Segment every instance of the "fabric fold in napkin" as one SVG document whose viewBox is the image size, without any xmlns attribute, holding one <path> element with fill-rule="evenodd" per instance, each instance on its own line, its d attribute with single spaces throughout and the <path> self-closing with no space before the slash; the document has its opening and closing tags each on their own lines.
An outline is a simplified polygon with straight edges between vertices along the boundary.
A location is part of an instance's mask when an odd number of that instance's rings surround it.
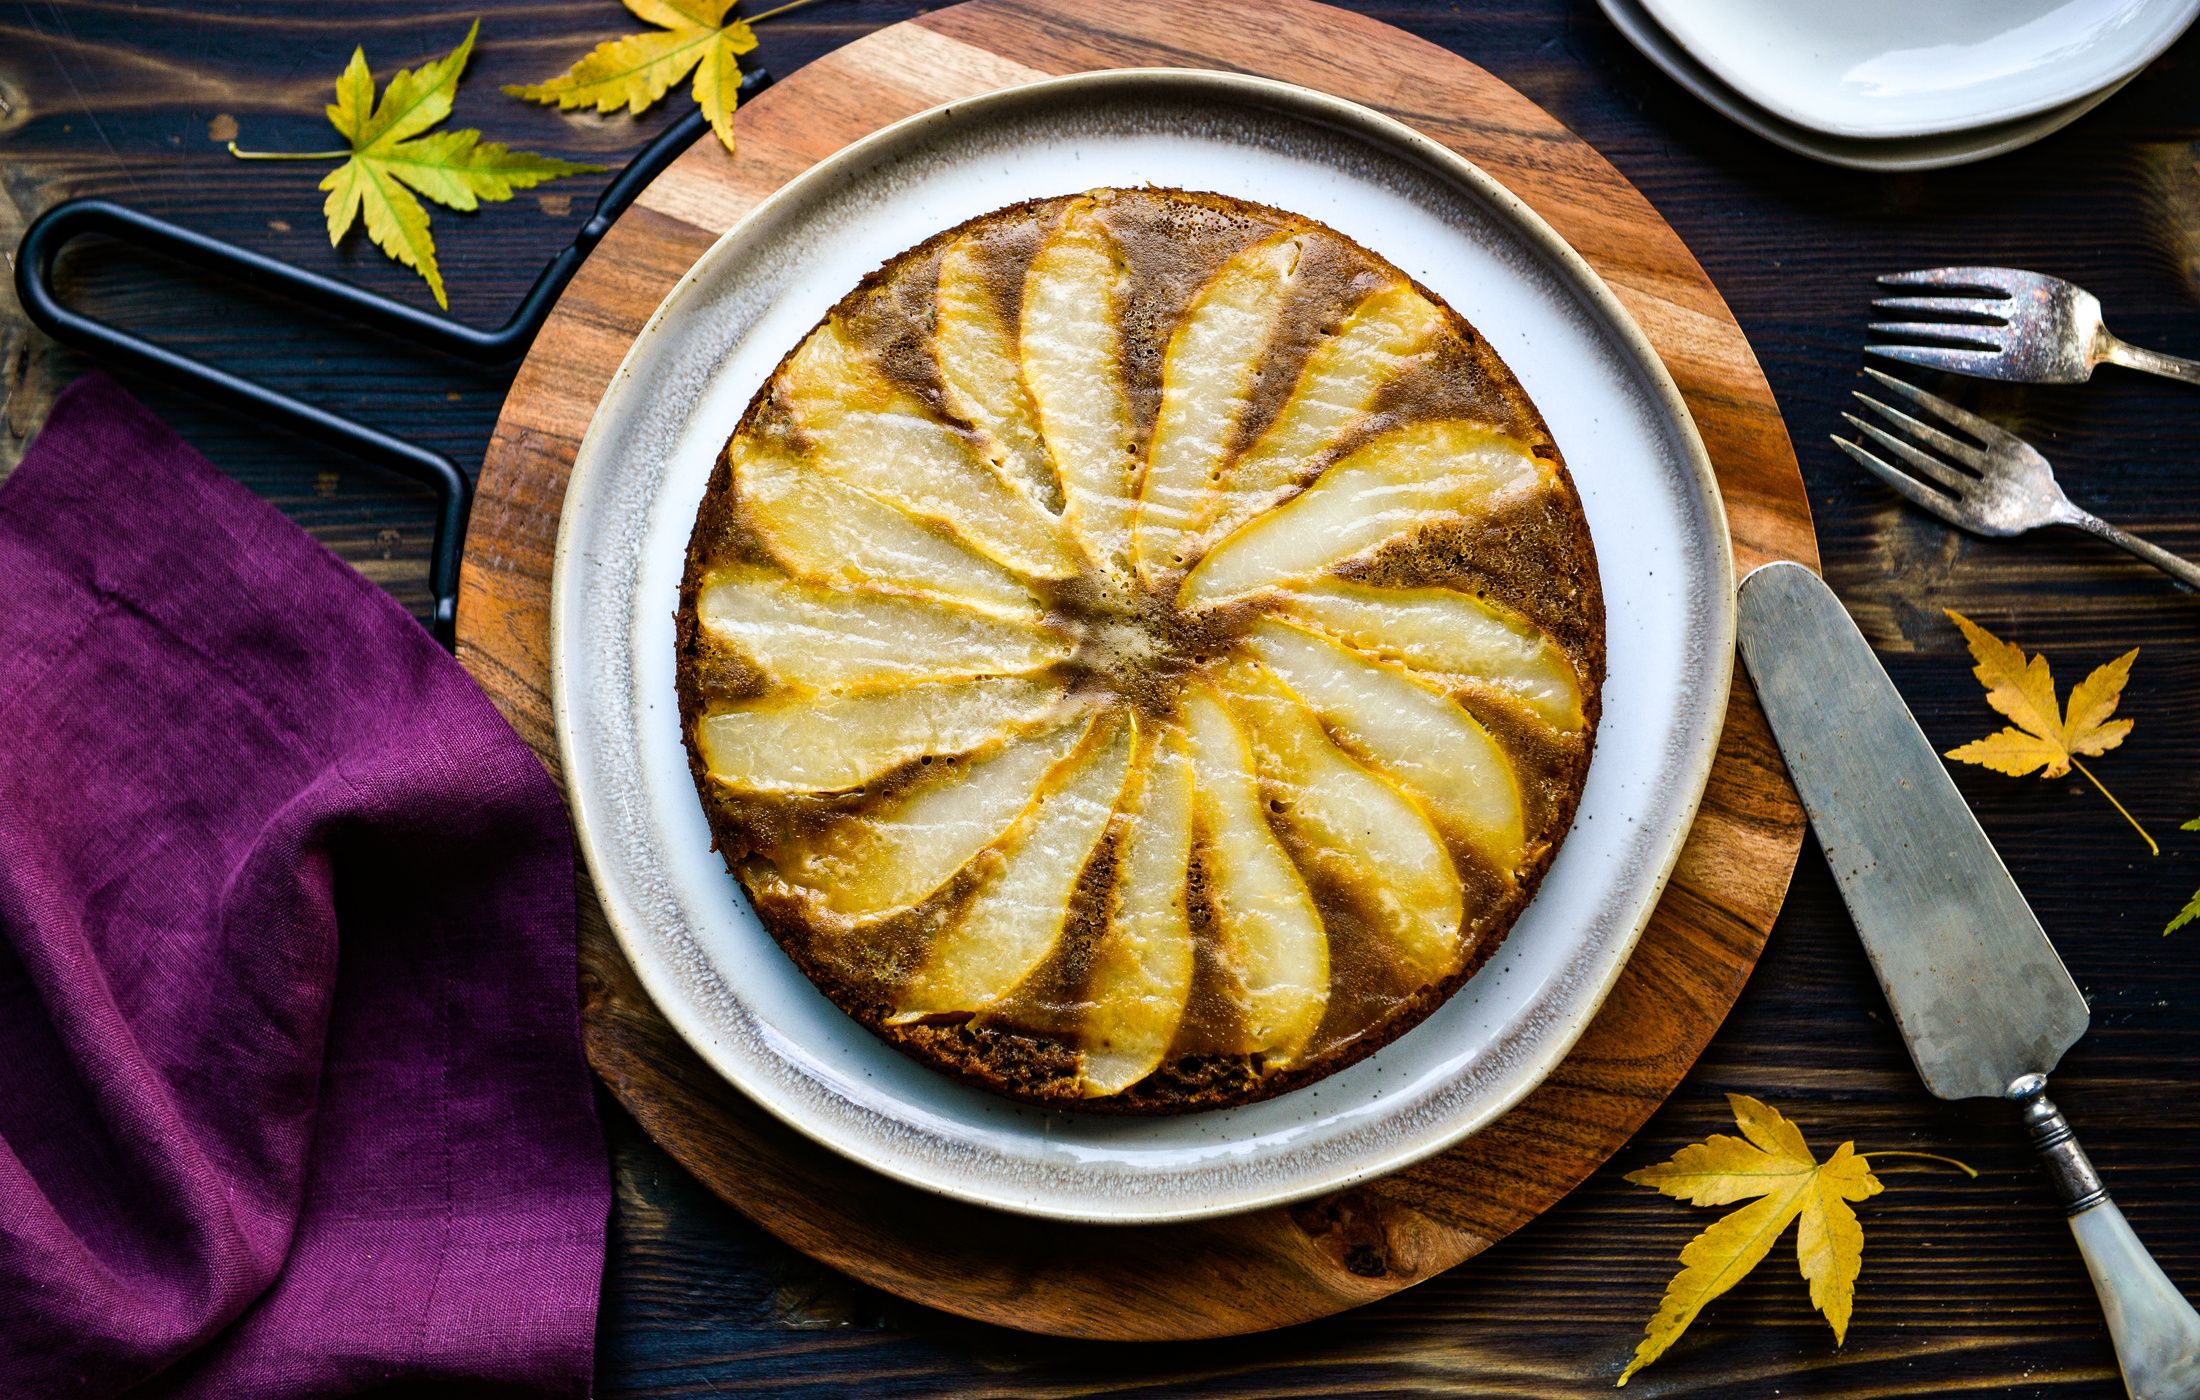
<svg viewBox="0 0 2200 1400">
<path fill-rule="evenodd" d="M 0 496 L 0 1395 L 275 1397 L 347 1395 L 424 1380 L 463 1394 L 586 1394 L 609 1195 L 607 1160 L 579 1042 L 570 833 L 554 783 L 469 678 L 394 601 L 201 458 L 113 383 L 94 377 L 69 390 Z"/>
</svg>

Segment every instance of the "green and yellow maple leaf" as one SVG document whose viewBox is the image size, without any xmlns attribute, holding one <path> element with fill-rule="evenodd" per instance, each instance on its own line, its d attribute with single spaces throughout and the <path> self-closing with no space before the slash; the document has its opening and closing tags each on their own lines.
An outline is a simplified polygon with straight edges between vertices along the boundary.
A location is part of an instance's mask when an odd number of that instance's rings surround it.
<svg viewBox="0 0 2200 1400">
<path fill-rule="evenodd" d="M 2052 674 L 2044 654 L 2029 656 L 1952 609 L 1945 612 L 1964 634 L 1975 663 L 1974 674 L 1985 688 L 1988 705 L 2013 723 L 1996 733 L 1946 752 L 1945 757 L 2020 778 L 2036 771 L 2049 780 L 2067 775 L 2074 767 L 2108 799 L 2158 855 L 2160 850 L 2149 833 L 2079 759 L 2100 756 L 2120 745 L 2133 727 L 2132 719 L 2112 719 L 2138 652 L 2136 648 L 2096 668 L 2071 690 L 2067 712 L 2058 701 Z"/>
<path fill-rule="evenodd" d="M 1870 1168 L 1870 1155 L 1926 1157 L 1977 1175 L 1961 1163 L 1924 1153 L 1860 1154 L 1846 1141 L 1821 1164 L 1796 1126 L 1769 1105 L 1745 1095 L 1727 1095 L 1742 1137 L 1716 1133 L 1701 1143 L 1685 1146 L 1667 1161 L 1629 1173 L 1625 1179 L 1698 1206 L 1752 1202 L 1706 1227 L 1681 1251 L 1680 1265 L 1618 1385 L 1661 1356 L 1712 1301 L 1723 1295 L 1764 1260 L 1791 1222 L 1797 1222 L 1796 1257 L 1814 1306 L 1827 1318 L 1838 1344 L 1845 1339 L 1861 1269 L 1864 1236 L 1852 1205 L 1878 1194 L 1884 1186 Z"/>
<path fill-rule="evenodd" d="M 360 47 L 336 83 L 336 101 L 325 109 L 330 122 L 350 145 L 347 150 L 301 153 L 244 151 L 231 141 L 229 150 L 241 159 L 345 159 L 322 180 L 324 211 L 332 247 L 362 218 L 370 239 L 389 256 L 423 276 L 441 307 L 449 308 L 426 210 L 414 193 L 464 213 L 553 179 L 603 168 L 515 150 L 482 139 L 479 130 L 429 131 L 451 113 L 457 84 L 479 32 L 478 19 L 457 49 L 414 70 L 398 70 L 376 100 L 374 80 Z"/>
<path fill-rule="evenodd" d="M 2165 936 L 2200 918 L 2200 892 L 2196 892 L 2162 931 Z M 2180 829 L 2187 831 L 2200 831 L 2200 817 L 2182 824 Z"/>
<path fill-rule="evenodd" d="M 2200 890 L 2196 892 L 2165 927 L 2163 932 L 2165 936 L 2200 918 Z"/>
<path fill-rule="evenodd" d="M 638 114 L 654 104 L 693 70 L 692 94 L 729 153 L 736 146 L 732 122 L 741 83 L 739 58 L 758 46 L 752 25 L 810 1 L 796 0 L 748 20 L 732 16 L 735 0 L 622 0 L 629 12 L 657 28 L 603 42 L 558 76 L 537 84 L 506 86 L 506 94 L 568 110 L 587 106 L 603 114 L 624 108 Z"/>
</svg>

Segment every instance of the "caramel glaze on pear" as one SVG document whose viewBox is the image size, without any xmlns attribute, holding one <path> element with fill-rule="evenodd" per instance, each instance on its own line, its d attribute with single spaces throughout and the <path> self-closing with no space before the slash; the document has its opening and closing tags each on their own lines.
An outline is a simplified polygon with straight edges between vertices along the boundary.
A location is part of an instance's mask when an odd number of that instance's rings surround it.
<svg viewBox="0 0 2200 1400">
<path fill-rule="evenodd" d="M 1114 1112 L 1171 1113 L 1258 1100 L 1332 1074 L 1410 1029 L 1485 965 L 1532 896 L 1573 817 L 1587 773 L 1604 671 L 1604 608 L 1581 504 L 1542 420 L 1500 358 L 1460 316 L 1385 261 L 1320 223 L 1216 195 L 1145 188 L 1030 201 L 947 230 L 888 262 L 841 300 L 759 391 L 715 468 L 691 538 L 679 616 L 678 684 L 693 774 L 720 851 L 781 948 L 844 1011 L 921 1062 L 1016 1099 Z"/>
</svg>

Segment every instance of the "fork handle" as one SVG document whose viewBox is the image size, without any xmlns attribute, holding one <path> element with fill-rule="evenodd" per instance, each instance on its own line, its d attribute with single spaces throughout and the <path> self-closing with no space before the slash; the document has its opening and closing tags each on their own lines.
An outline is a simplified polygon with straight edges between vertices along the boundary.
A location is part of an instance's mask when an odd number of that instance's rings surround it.
<svg viewBox="0 0 2200 1400">
<path fill-rule="evenodd" d="M 2073 507 L 2067 523 L 2084 530 L 2112 543 L 2169 574 L 2183 588 L 2189 591 L 2200 591 L 2200 567 L 2083 510 Z"/>
<path fill-rule="evenodd" d="M 2132 345 L 2110 334 L 2101 356 L 2103 360 L 2129 368 L 2200 386 L 2200 362 Z"/>
</svg>

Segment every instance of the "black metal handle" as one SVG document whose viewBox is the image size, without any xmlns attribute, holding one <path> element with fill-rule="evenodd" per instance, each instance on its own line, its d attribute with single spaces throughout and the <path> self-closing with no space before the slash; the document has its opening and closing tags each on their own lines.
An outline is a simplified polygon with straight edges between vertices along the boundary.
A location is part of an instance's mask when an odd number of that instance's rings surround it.
<svg viewBox="0 0 2200 1400">
<path fill-rule="evenodd" d="M 445 455 L 139 337 L 63 304 L 53 285 L 53 267 L 63 246 L 83 234 L 98 234 L 223 275 L 463 360 L 494 367 L 523 355 L 582 262 L 641 191 L 710 126 L 700 110 L 689 112 L 641 150 L 608 184 L 571 244 L 551 259 L 505 325 L 486 332 L 101 199 L 70 199 L 45 212 L 29 226 L 18 249 L 15 280 L 19 300 L 34 324 L 58 341 L 328 444 L 431 488 L 438 502 L 428 581 L 435 604 L 431 630 L 446 647 L 454 645 L 459 569 L 473 486 L 465 472 Z M 762 91 L 772 79 L 755 69 L 742 80 L 743 97 Z"/>
</svg>

